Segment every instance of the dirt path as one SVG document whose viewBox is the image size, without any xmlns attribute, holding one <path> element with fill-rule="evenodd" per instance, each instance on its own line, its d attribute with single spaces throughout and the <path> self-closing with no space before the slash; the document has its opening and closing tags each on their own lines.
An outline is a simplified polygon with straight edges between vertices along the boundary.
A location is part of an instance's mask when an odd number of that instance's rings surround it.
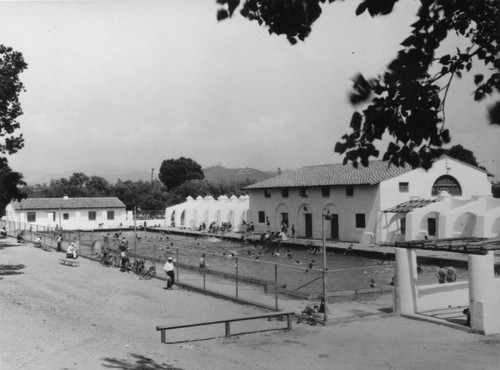
<svg viewBox="0 0 500 370">
<path fill-rule="evenodd" d="M 436 325 L 399 318 L 367 319 L 362 321 L 331 325 L 325 328 L 296 325 L 292 331 L 268 331 L 232 337 L 174 344 L 161 344 L 156 325 L 173 325 L 262 314 L 265 311 L 208 297 L 180 289 L 169 291 L 163 289 L 163 282 L 158 280 L 144 281 L 131 274 L 123 273 L 88 260 L 79 259 L 80 267 L 62 266 L 57 261 L 64 255 L 35 249 L 30 244 L 18 245 L 10 239 L 0 241 L 0 369 L 95 369 L 104 368 L 127 369 L 277 369 L 420 369 L 424 368 L 483 369 L 496 369 L 500 360 L 500 336 L 484 337 Z M 175 341 L 224 335 L 223 325 L 170 332 L 168 340 Z M 238 332 L 285 326 L 283 322 L 252 321 L 237 325 L 231 330 Z"/>
</svg>

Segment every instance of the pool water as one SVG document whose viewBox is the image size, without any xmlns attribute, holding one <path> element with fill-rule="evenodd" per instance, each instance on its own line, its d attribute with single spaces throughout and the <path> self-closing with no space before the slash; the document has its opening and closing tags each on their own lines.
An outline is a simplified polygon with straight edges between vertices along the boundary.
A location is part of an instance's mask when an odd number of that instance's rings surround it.
<svg viewBox="0 0 500 370">
<path fill-rule="evenodd" d="M 134 235 L 133 230 L 121 233 L 129 242 L 129 246 L 132 252 L 136 251 L 137 255 L 142 255 L 164 259 L 168 256 L 174 256 L 179 263 L 198 267 L 203 252 L 208 270 L 215 270 L 226 273 L 266 281 L 273 286 L 277 276 L 278 285 L 304 293 L 318 293 L 322 291 L 322 279 L 323 255 L 321 251 L 315 255 L 303 249 L 290 249 L 291 257 L 287 249 L 281 248 L 276 255 L 275 249 L 237 241 L 224 240 L 214 237 L 195 237 L 138 231 L 138 239 L 134 246 Z M 328 292 L 346 291 L 370 287 L 373 283 L 377 286 L 389 285 L 395 273 L 393 261 L 327 252 L 326 261 L 327 272 L 324 278 Z M 423 271 L 418 274 L 419 285 L 436 283 L 437 266 L 423 265 Z M 458 280 L 467 279 L 467 269 L 456 267 Z M 116 248 L 120 238 L 110 238 L 110 244 Z M 102 238 L 106 233 L 93 233 L 93 239 Z"/>
</svg>

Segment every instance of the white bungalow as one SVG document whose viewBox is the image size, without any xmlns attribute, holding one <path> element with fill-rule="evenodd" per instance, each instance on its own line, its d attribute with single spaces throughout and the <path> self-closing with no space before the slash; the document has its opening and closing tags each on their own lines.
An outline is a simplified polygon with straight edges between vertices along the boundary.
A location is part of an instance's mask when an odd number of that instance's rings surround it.
<svg viewBox="0 0 500 370">
<path fill-rule="evenodd" d="M 54 228 L 57 226 L 67 230 L 81 229 L 116 228 L 125 224 L 127 217 L 125 204 L 115 197 L 75 198 L 64 197 L 62 198 L 30 198 L 24 199 L 20 202 L 16 201 L 10 203 L 6 208 L 6 221 L 18 224 L 30 224 Z"/>
<path fill-rule="evenodd" d="M 167 226 L 172 226 L 193 229 L 197 229 L 204 223 L 207 227 L 213 222 L 219 226 L 223 223 L 232 223 L 232 231 L 240 231 L 242 223 L 245 220 L 249 205 L 249 199 L 247 195 L 237 197 L 233 195 L 229 198 L 223 195 L 216 200 L 209 195 L 203 198 L 199 196 L 195 199 L 189 196 L 184 203 L 166 208 L 166 218 Z"/>
<path fill-rule="evenodd" d="M 486 171 L 443 155 L 429 170 L 390 166 L 384 161 L 371 161 L 368 167 L 361 166 L 356 169 L 350 165 L 335 164 L 305 167 L 249 186 L 250 204 L 248 220 L 255 223 L 257 232 L 264 232 L 268 221 L 272 230 L 278 230 L 282 223 L 286 223 L 290 233 L 293 224 L 296 237 L 321 239 L 323 235 L 323 219 L 325 214 L 329 215 L 325 225 L 325 239 L 365 243 L 407 240 L 432 236 L 440 237 L 465 236 L 489 237 L 497 235 L 500 221 L 500 208 L 497 201 L 491 197 L 491 185 Z M 453 197 L 445 202 L 437 195 L 446 190 Z M 471 200 L 480 200 L 485 204 L 481 209 L 471 204 Z"/>
</svg>

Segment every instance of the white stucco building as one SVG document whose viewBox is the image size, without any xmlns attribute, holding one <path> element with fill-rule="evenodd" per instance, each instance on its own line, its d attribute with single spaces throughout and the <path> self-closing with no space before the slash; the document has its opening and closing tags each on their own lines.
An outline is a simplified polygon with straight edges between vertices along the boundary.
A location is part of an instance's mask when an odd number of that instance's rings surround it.
<svg viewBox="0 0 500 370">
<path fill-rule="evenodd" d="M 117 228 L 126 224 L 127 216 L 125 204 L 115 197 L 75 198 L 64 197 L 62 198 L 30 198 L 24 199 L 20 202 L 16 201 L 10 203 L 6 208 L 6 214 L 5 218 L 7 222 L 14 222 L 18 224 L 30 224 L 54 228 L 57 226 L 67 230 L 82 229 Z"/>
<path fill-rule="evenodd" d="M 234 196 L 228 197 L 223 195 L 215 199 L 211 195 L 204 197 L 198 196 L 195 200 L 191 197 L 187 197 L 184 203 L 166 208 L 166 215 L 165 219 L 168 226 L 174 226 L 183 228 L 198 229 L 203 222 L 207 227 L 213 222 L 219 227 L 223 223 L 232 223 L 232 231 L 240 231 L 243 221 L 246 221 L 249 204 L 249 197 L 245 195 L 238 197 Z"/>
<path fill-rule="evenodd" d="M 491 237 L 497 235 L 500 216 L 500 208 L 496 199 L 491 197 L 491 185 L 486 171 L 443 155 L 429 170 L 390 166 L 384 161 L 371 161 L 368 167 L 359 166 L 356 170 L 352 165 L 333 164 L 306 167 L 248 186 L 250 200 L 248 222 L 253 221 L 256 226 L 256 232 L 264 232 L 268 221 L 272 230 L 278 230 L 282 222 L 289 225 L 289 235 L 293 224 L 296 237 L 322 239 L 323 213 L 329 213 L 332 219 L 325 222 L 326 239 L 365 243 L 407 240 L 418 238 L 462 236 L 466 235 Z M 447 192 L 451 197 L 438 197 L 443 191 Z M 481 199 L 479 203 L 470 202 Z M 482 208 L 476 205 L 485 204 Z"/>
</svg>

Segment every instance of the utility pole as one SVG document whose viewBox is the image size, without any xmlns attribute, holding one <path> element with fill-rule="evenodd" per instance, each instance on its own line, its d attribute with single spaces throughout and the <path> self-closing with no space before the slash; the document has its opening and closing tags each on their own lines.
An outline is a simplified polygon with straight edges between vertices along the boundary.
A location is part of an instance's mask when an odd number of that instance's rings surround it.
<svg viewBox="0 0 500 370">
<path fill-rule="evenodd" d="M 151 171 L 151 184 L 153 184 L 153 178 L 154 168 L 152 168 Z"/>
</svg>

